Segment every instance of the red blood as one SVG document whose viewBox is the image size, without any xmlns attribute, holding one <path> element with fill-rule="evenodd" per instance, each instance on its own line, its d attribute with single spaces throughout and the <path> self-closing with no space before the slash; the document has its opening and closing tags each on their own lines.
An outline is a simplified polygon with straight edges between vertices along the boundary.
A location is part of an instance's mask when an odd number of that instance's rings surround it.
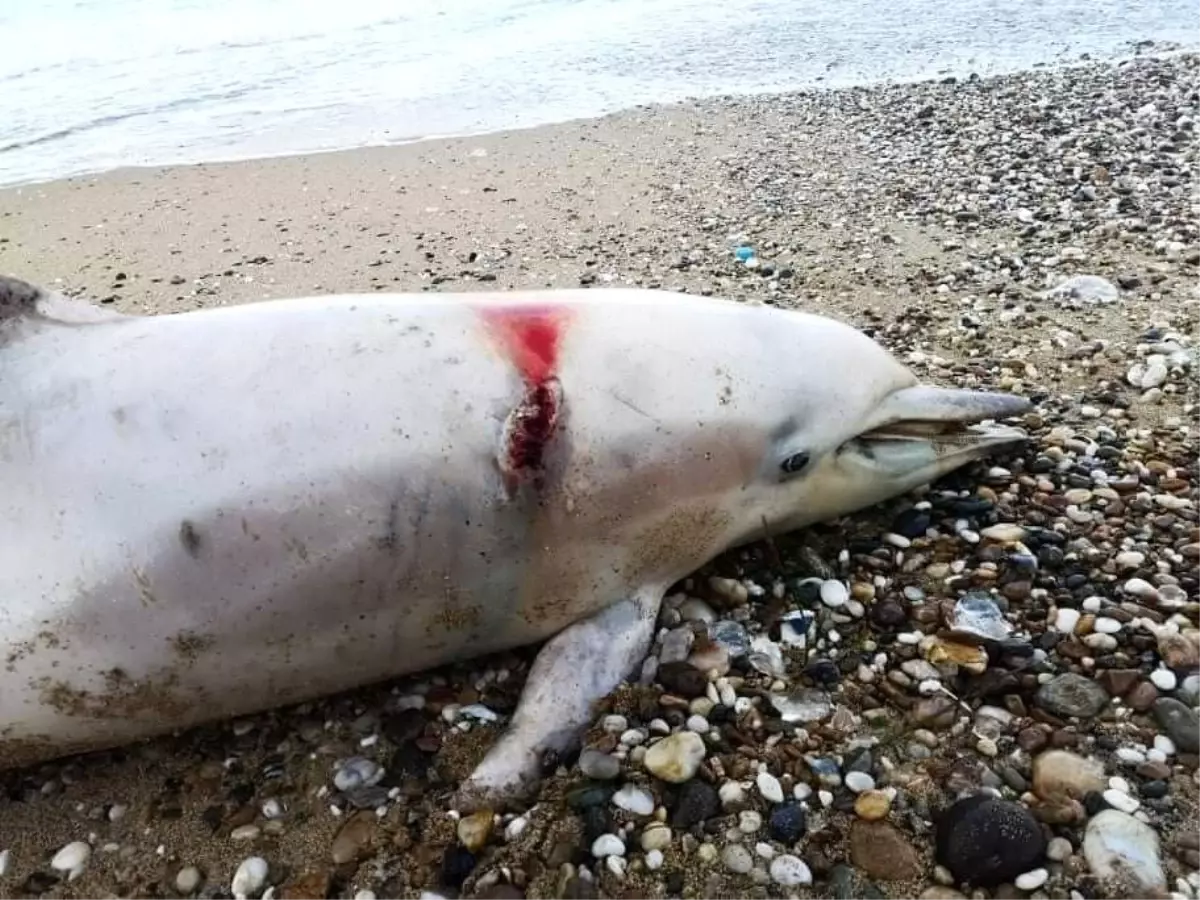
<svg viewBox="0 0 1200 900">
<path fill-rule="evenodd" d="M 484 315 L 493 331 L 502 342 L 508 355 L 527 382 L 533 385 L 543 384 L 557 372 L 559 346 L 562 330 L 561 314 L 546 308 L 517 307 L 486 310 Z"/>
<path fill-rule="evenodd" d="M 484 319 L 525 382 L 525 389 L 519 404 L 510 415 L 506 430 L 506 446 L 502 464 L 511 488 L 522 473 L 532 473 L 536 484 L 540 484 L 540 475 L 548 445 L 554 434 L 560 410 L 561 389 L 556 378 L 564 312 L 550 308 L 509 307 L 483 310 Z"/>
</svg>

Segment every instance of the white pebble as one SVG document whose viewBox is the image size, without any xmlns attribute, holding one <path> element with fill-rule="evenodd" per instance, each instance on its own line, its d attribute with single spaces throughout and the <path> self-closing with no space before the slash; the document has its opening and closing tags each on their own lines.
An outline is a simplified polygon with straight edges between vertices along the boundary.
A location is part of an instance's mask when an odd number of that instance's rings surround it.
<svg viewBox="0 0 1200 900">
<path fill-rule="evenodd" d="M 1103 792 L 1103 798 L 1111 807 L 1125 813 L 1132 813 L 1140 807 L 1140 801 L 1128 794 L 1122 791 L 1110 788 Z"/>
<path fill-rule="evenodd" d="M 1047 858 L 1053 861 L 1060 862 L 1069 857 L 1073 852 L 1073 848 L 1070 841 L 1062 837 L 1054 837 L 1048 843 L 1046 849 L 1046 854 Z"/>
<path fill-rule="evenodd" d="M 1069 634 L 1073 632 L 1081 616 L 1080 610 L 1064 607 L 1058 609 L 1055 618 L 1054 629 L 1059 632 Z"/>
<path fill-rule="evenodd" d="M 0 877 L 6 875 L 11 865 L 12 854 L 10 849 L 6 849 L 0 852 Z"/>
<path fill-rule="evenodd" d="M 376 900 L 376 896 L 375 892 L 368 889 L 363 889 L 356 892 L 354 896 L 354 900 Z"/>
<path fill-rule="evenodd" d="M 1176 747 L 1172 739 L 1168 736 L 1163 734 L 1155 735 L 1154 742 L 1155 749 L 1159 750 L 1167 756 L 1175 755 L 1176 751 Z"/>
<path fill-rule="evenodd" d="M 646 867 L 651 870 L 657 870 L 661 868 L 664 863 L 664 856 L 661 850 L 653 849 L 646 853 L 644 859 Z"/>
<path fill-rule="evenodd" d="M 1116 750 L 1116 755 L 1119 761 L 1128 765 L 1137 765 L 1145 762 L 1145 756 L 1141 751 L 1131 748 L 1121 747 Z"/>
<path fill-rule="evenodd" d="M 614 834 L 606 833 L 596 838 L 592 845 L 591 850 L 594 857 L 599 858 L 610 856 L 624 856 L 626 849 L 623 841 Z"/>
<path fill-rule="evenodd" d="M 92 850 L 91 846 L 85 841 L 74 841 L 61 848 L 51 860 L 50 865 L 55 870 L 63 872 L 79 872 L 85 867 L 90 857 Z"/>
<path fill-rule="evenodd" d="M 773 882 L 782 886 L 789 886 L 806 885 L 812 883 L 812 874 L 807 865 L 797 857 L 790 854 L 783 854 L 770 861 L 770 876 Z"/>
<path fill-rule="evenodd" d="M 736 874 L 748 874 L 754 866 L 754 860 L 750 851 L 740 844 L 728 844 L 722 852 L 721 857 L 723 862 L 728 869 Z"/>
<path fill-rule="evenodd" d="M 247 900 L 250 896 L 259 892 L 265 883 L 269 870 L 269 866 L 265 859 L 256 856 L 248 858 L 241 863 L 234 874 L 231 884 L 231 891 L 237 900 Z"/>
<path fill-rule="evenodd" d="M 1160 668 L 1150 674 L 1150 681 L 1160 690 L 1166 692 L 1173 691 L 1177 685 L 1177 677 L 1170 669 Z"/>
<path fill-rule="evenodd" d="M 616 806 L 635 815 L 648 816 L 654 812 L 655 804 L 653 796 L 644 789 L 633 784 L 626 784 L 612 796 L 612 803 Z"/>
<path fill-rule="evenodd" d="M 1038 868 L 1025 873 L 1016 878 L 1014 884 L 1019 890 L 1028 891 L 1032 891 L 1042 886 L 1048 880 L 1049 874 L 1045 868 Z"/>
<path fill-rule="evenodd" d="M 856 794 L 861 792 L 874 789 L 875 785 L 875 781 L 868 773 L 856 771 L 846 772 L 844 779 L 844 783 L 847 788 Z"/>
<path fill-rule="evenodd" d="M 782 803 L 784 799 L 783 789 L 778 779 L 773 775 L 766 771 L 760 771 L 756 777 L 756 781 L 759 791 L 764 798 L 773 803 Z"/>
<path fill-rule="evenodd" d="M 849 598 L 849 590 L 845 584 L 836 580 L 831 579 L 822 582 L 820 590 L 820 599 L 827 606 L 831 608 L 838 608 L 844 605 Z"/>
<path fill-rule="evenodd" d="M 1122 627 L 1122 623 L 1115 619 L 1107 617 L 1097 617 L 1094 623 L 1094 631 L 1101 634 L 1114 634 L 1119 633 Z"/>
<path fill-rule="evenodd" d="M 178 892 L 185 896 L 191 895 L 199 886 L 202 880 L 202 876 L 198 868 L 192 865 L 188 865 L 181 868 L 177 873 L 175 879 L 175 887 Z"/>
<path fill-rule="evenodd" d="M 507 824 L 504 831 L 505 839 L 509 842 L 517 841 L 528 827 L 528 820 L 522 816 L 518 816 Z"/>
<path fill-rule="evenodd" d="M 1083 610 L 1089 612 L 1098 612 L 1101 608 L 1103 602 L 1101 597 L 1097 596 L 1090 596 L 1083 601 L 1082 606 Z"/>
</svg>

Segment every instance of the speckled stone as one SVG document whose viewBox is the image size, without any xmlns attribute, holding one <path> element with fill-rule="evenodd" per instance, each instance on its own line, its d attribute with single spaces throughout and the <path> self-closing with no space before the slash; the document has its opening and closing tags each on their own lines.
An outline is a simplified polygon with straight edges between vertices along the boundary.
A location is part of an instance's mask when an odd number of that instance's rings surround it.
<svg viewBox="0 0 1200 900">
<path fill-rule="evenodd" d="M 1040 825 L 1025 806 L 978 793 L 960 800 L 947 809 L 937 821 L 936 850 L 937 861 L 946 866 L 958 880 L 980 885 L 994 885 L 1015 879 L 1018 875 L 1036 868 L 1042 861 L 1045 849 L 1045 839 Z"/>
</svg>

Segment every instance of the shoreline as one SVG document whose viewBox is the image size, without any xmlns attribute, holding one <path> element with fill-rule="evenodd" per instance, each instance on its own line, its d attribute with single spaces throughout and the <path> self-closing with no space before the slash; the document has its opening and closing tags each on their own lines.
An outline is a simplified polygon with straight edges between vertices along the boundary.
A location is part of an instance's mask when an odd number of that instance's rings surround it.
<svg viewBox="0 0 1200 900">
<path fill-rule="evenodd" d="M 667 677 L 614 690 L 584 740 L 593 753 L 550 772 L 532 809 L 498 812 L 477 844 L 447 807 L 453 789 L 499 732 L 455 713 L 472 702 L 509 715 L 537 647 L 91 756 L 0 774 L 0 896 L 231 896 L 234 875 L 252 857 L 267 864 L 249 896 L 298 897 L 920 897 L 931 900 L 1145 896 L 1114 879 L 1084 839 L 1127 808 L 1113 856 L 1188 900 L 1200 895 L 1200 749 L 1192 745 L 1200 700 L 1200 483 L 1196 480 L 1200 232 L 1195 225 L 1198 53 L 968 81 L 724 99 L 486 135 L 268 159 L 137 169 L 0 191 L 0 271 L 134 313 L 155 314 L 322 292 L 644 286 L 822 312 L 866 330 L 927 383 L 1014 391 L 1035 398 L 1027 445 L 880 508 L 729 553 L 684 582 L 662 612 L 652 658 L 679 667 L 678 648 L 718 619 L 725 636 L 687 671 L 707 684 Z M 937 840 L 940 813 L 980 791 L 1004 801 L 981 823 L 984 859 L 1010 852 L 994 831 L 1016 822 L 1039 852 L 1026 869 L 985 887 L 960 879 L 972 862 L 947 860 Z M 665 727 L 705 734 L 706 758 L 685 791 L 656 778 L 641 754 Z M 966 594 L 1009 630 L 986 654 L 945 639 Z M 819 708 L 810 722 L 785 721 L 769 697 L 799 690 Z M 782 663 L 763 672 L 742 651 L 752 637 L 770 642 Z M 802 648 L 783 636 L 779 607 L 812 619 Z M 811 579 L 841 582 L 851 599 L 835 609 L 813 596 Z M 68 845 L 86 861 L 73 879 L 50 863 Z M 380 785 L 342 791 L 347 771 L 382 773 Z M 595 858 L 597 839 L 622 845 L 621 863 Z M 649 817 L 612 802 L 625 784 Z M 757 266 L 737 261 L 737 244 L 755 248 Z M 1079 293 L 1052 290 L 1086 274 Z M 1161 836 L 1148 843 L 1137 816 Z"/>
<path fill-rule="evenodd" d="M 436 133 L 394 140 L 356 143 L 327 148 L 283 150 L 276 153 L 215 155 L 192 158 L 186 157 L 159 163 L 139 163 L 24 180 L 0 183 L 0 193 L 64 181 L 79 181 L 123 173 L 237 163 L 249 163 L 296 157 L 308 158 L 349 152 L 405 147 L 418 144 L 522 133 L 650 111 L 702 107 L 716 103 L 783 101 L 790 97 L 893 88 L 915 88 L 948 81 L 993 81 L 1028 75 L 1096 66 L 1118 66 L 1144 59 L 1160 58 L 1167 59 L 1200 53 L 1200 41 L 1191 46 L 1163 41 L 1129 39 L 1125 43 L 1133 46 L 1129 51 L 1108 56 L 1094 56 L 1088 52 L 1063 51 L 1062 57 L 1071 54 L 1070 59 L 1009 67 L 983 74 L 923 74 L 905 78 L 853 79 L 848 83 L 820 84 L 776 90 L 763 90 L 744 93 L 712 93 L 614 108 L 607 111 L 526 124 L 444 134 Z"/>
</svg>

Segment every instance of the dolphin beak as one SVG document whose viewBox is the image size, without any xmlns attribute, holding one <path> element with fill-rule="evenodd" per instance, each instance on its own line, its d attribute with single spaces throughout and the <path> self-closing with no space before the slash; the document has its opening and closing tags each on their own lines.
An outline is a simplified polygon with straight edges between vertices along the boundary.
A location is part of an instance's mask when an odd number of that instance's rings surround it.
<svg viewBox="0 0 1200 900">
<path fill-rule="evenodd" d="M 985 456 L 994 449 L 1023 441 L 1027 435 L 1019 428 L 1002 425 L 996 421 L 1024 414 L 1033 406 L 1029 400 L 1015 395 L 917 385 L 891 394 L 877 408 L 864 429 L 850 443 L 859 455 L 869 457 L 874 467 L 899 477 L 920 472 L 944 473 L 971 460 Z"/>
</svg>

